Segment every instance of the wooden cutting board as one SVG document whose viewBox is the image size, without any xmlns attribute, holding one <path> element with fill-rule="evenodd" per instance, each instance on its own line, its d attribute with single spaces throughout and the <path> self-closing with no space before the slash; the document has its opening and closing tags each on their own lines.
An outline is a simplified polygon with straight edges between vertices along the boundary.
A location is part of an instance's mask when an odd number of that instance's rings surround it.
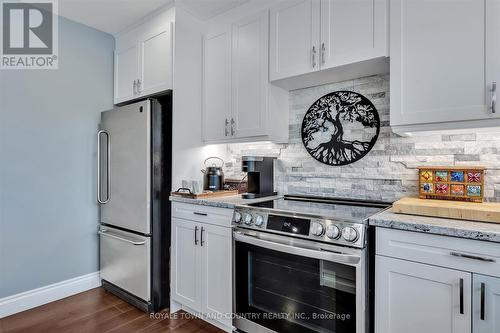
<svg viewBox="0 0 500 333">
<path fill-rule="evenodd" d="M 176 196 L 187 198 L 196 199 L 206 199 L 220 197 L 231 196 L 238 195 L 238 190 L 223 190 L 225 191 L 205 192 L 199 194 L 195 194 L 188 192 L 171 192 L 171 195 Z"/>
<path fill-rule="evenodd" d="M 463 202 L 443 200 L 435 200 L 406 197 L 408 198 L 403 198 L 393 204 L 392 211 L 396 213 L 448 218 L 487 222 L 496 223 L 500 223 L 500 203 L 482 202 L 484 203 Z"/>
</svg>

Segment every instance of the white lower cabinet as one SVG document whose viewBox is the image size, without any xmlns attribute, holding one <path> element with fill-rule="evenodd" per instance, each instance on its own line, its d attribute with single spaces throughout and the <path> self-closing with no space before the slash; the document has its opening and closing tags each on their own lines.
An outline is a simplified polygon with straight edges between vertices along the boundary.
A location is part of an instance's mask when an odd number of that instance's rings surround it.
<svg viewBox="0 0 500 333">
<path fill-rule="evenodd" d="M 228 326 L 232 326 L 232 321 L 230 315 L 232 311 L 232 281 L 231 276 L 232 272 L 231 267 L 231 229 L 229 228 L 211 225 L 202 225 L 203 243 L 201 246 L 202 250 L 202 274 L 201 278 L 202 282 L 202 305 L 203 313 L 207 314 Z"/>
<path fill-rule="evenodd" d="M 230 315 L 232 311 L 232 240 L 231 221 L 232 211 L 227 209 L 204 208 L 200 206 L 183 204 L 179 205 L 174 204 L 173 208 L 172 227 L 171 262 L 171 299 L 183 306 L 186 310 L 200 314 L 210 321 L 215 321 L 227 328 L 232 328 L 232 320 Z M 192 219 L 186 219 L 191 213 Z"/>
<path fill-rule="evenodd" d="M 470 332 L 471 320 L 471 275 L 470 273 L 380 256 L 376 257 L 376 333 L 466 333 Z"/>
<path fill-rule="evenodd" d="M 172 264 L 174 268 L 172 272 L 172 288 L 171 292 L 174 299 L 180 303 L 189 307 L 196 311 L 201 312 L 202 303 L 201 301 L 202 293 L 201 289 L 202 285 L 201 276 L 201 250 L 200 246 L 194 244 L 195 230 L 198 231 L 199 228 L 196 222 L 172 218 Z"/>
<path fill-rule="evenodd" d="M 473 333 L 496 333 L 500 332 L 500 278 L 498 278 L 477 274 L 473 274 Z"/>
<path fill-rule="evenodd" d="M 495 243 L 381 228 L 377 228 L 376 235 L 375 282 L 375 333 L 496 333 L 500 332 L 500 244 Z"/>
</svg>

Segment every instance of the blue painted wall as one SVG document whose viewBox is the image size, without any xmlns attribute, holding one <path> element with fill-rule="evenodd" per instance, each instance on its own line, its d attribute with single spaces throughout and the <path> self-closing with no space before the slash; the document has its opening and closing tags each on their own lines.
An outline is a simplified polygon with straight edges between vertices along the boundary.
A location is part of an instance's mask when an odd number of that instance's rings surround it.
<svg viewBox="0 0 500 333">
<path fill-rule="evenodd" d="M 101 112 L 112 107 L 113 84 L 113 60 L 114 40 L 112 36 L 60 17 L 59 24 L 59 70 L 0 70 L 0 298 L 97 271 L 98 267 L 98 240 L 96 235 L 98 216 L 98 210 L 95 200 L 95 176 L 96 142 L 95 135 Z"/>
</svg>

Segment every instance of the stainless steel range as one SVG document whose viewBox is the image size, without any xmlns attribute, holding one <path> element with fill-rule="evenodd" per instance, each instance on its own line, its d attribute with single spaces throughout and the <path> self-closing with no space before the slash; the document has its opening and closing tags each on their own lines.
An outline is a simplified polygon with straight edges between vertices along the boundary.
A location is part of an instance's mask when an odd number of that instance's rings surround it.
<svg viewBox="0 0 500 333">
<path fill-rule="evenodd" d="M 282 332 L 365 333 L 367 329 L 368 306 L 367 241 L 367 218 L 390 205 L 385 203 L 350 200 L 334 200 L 300 196 L 285 196 L 284 198 L 236 207 L 233 218 L 234 260 L 234 326 L 242 332 Z"/>
</svg>

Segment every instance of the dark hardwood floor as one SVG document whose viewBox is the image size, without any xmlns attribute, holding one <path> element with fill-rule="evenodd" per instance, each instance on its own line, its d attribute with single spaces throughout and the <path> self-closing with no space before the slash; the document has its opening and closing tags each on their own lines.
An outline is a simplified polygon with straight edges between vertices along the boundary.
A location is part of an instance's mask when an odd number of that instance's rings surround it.
<svg viewBox="0 0 500 333">
<path fill-rule="evenodd" d="M 160 318 L 153 318 L 125 302 L 101 288 L 98 288 L 4 318 L 0 320 L 0 333 L 27 332 L 33 333 L 84 332 L 101 333 L 108 332 L 118 333 L 139 332 L 155 333 L 160 332 L 185 333 L 223 333 L 219 329 L 199 319 L 195 318 L 184 312 L 171 315 L 165 312 L 156 315 Z"/>
</svg>

